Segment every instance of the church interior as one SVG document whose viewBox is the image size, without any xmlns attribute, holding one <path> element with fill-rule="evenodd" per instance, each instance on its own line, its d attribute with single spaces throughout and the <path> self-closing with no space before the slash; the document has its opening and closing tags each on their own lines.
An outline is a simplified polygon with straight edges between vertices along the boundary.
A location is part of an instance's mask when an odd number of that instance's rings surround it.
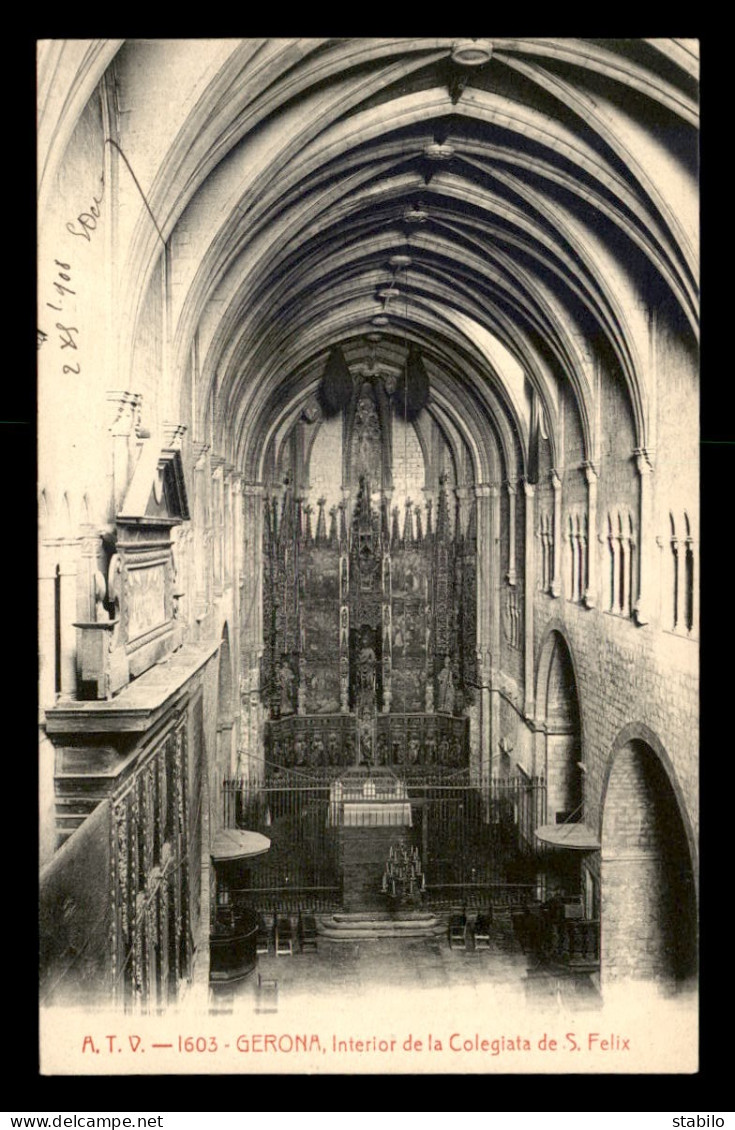
<svg viewBox="0 0 735 1130">
<path fill-rule="evenodd" d="M 481 957 L 471 977 L 514 979 L 530 999 L 562 991 L 601 1001 L 619 985 L 648 985 L 668 996 L 693 992 L 697 977 L 698 865 L 699 382 L 698 337 L 698 48 L 693 39 L 377 38 L 46 40 L 38 43 L 38 373 L 40 992 L 42 1005 L 96 1004 L 145 1013 L 173 1006 L 200 984 L 220 1009 L 256 989 L 265 998 L 296 976 L 315 993 L 418 972 L 433 984 L 454 985 L 469 954 Z"/>
</svg>

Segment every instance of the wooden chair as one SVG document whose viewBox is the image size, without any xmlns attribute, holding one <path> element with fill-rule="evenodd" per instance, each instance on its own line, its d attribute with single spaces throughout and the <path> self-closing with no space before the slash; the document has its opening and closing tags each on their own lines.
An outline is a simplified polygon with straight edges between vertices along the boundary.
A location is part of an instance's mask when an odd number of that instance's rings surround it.
<svg viewBox="0 0 735 1130">
<path fill-rule="evenodd" d="M 265 979 L 258 973 L 256 1013 L 273 1013 L 278 1011 L 278 981 L 274 979 Z"/>
<path fill-rule="evenodd" d="M 271 931 L 267 925 L 263 916 L 259 914 L 258 919 L 256 942 L 256 954 L 268 954 L 270 949 L 270 935 Z"/>
<path fill-rule="evenodd" d="M 275 949 L 276 955 L 293 955 L 293 933 L 290 918 L 285 916 L 278 916 L 275 931 Z"/>
<path fill-rule="evenodd" d="M 450 948 L 466 948 L 467 940 L 467 918 L 465 913 L 452 915 L 449 921 L 449 944 Z"/>
<path fill-rule="evenodd" d="M 300 947 L 301 951 L 314 950 L 318 949 L 317 940 L 317 932 L 316 921 L 314 915 L 310 913 L 303 914 L 299 912 L 298 930 Z"/>
<path fill-rule="evenodd" d="M 474 943 L 476 949 L 483 948 L 489 948 L 490 944 L 490 921 L 488 917 L 481 912 L 477 917 L 474 927 Z"/>
</svg>

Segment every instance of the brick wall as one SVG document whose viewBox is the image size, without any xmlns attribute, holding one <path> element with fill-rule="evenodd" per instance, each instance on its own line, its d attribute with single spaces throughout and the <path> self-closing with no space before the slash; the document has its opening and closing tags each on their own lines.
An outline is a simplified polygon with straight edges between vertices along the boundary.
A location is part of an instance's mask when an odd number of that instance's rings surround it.
<svg viewBox="0 0 735 1130">
<path fill-rule="evenodd" d="M 602 980 L 639 979 L 666 981 L 692 973 L 694 946 L 694 899 L 686 847 L 686 839 L 670 785 L 655 754 L 640 742 L 630 742 L 617 752 L 608 783 L 603 826 L 601 875 L 602 881 Z"/>
</svg>

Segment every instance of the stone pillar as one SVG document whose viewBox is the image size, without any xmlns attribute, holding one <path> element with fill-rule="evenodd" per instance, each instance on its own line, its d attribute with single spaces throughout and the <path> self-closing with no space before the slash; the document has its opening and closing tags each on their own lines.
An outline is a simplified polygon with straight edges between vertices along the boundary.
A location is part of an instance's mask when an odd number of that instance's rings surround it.
<svg viewBox="0 0 735 1130">
<path fill-rule="evenodd" d="M 516 583 L 516 486 L 513 482 L 507 481 L 507 487 L 509 506 L 509 520 L 508 524 L 509 534 L 509 564 L 507 578 L 508 583 L 514 587 Z"/>
<path fill-rule="evenodd" d="M 458 501 L 460 529 L 462 534 L 467 534 L 472 496 L 472 486 L 456 486 L 455 493 Z M 459 532 L 460 531 L 455 531 L 455 535 Z"/>
<path fill-rule="evenodd" d="M 260 661 L 263 649 L 262 604 L 262 590 L 263 488 L 261 483 L 241 483 L 242 513 L 242 557 L 242 596 L 240 606 L 240 659 L 241 669 L 240 684 L 241 698 L 240 761 L 238 772 L 252 780 L 257 780 L 262 775 L 263 761 L 262 736 L 261 732 L 263 711 L 260 699 Z"/>
<path fill-rule="evenodd" d="M 382 709 L 383 713 L 389 713 L 392 701 L 392 580 L 391 559 L 389 551 L 390 541 L 385 544 L 382 560 L 382 609 L 381 624 L 383 636 L 382 643 L 382 682 L 383 696 Z M 431 678 L 427 674 L 427 690 L 431 683 Z"/>
<path fill-rule="evenodd" d="M 208 457 L 209 445 L 195 440 L 193 444 L 194 458 L 194 574 L 195 578 L 194 617 L 199 624 L 209 612 L 209 546 L 211 535 L 211 529 L 209 523 L 209 512 L 208 497 L 210 486 L 209 461 Z"/>
<path fill-rule="evenodd" d="M 582 465 L 587 485 L 587 584 L 583 596 L 584 603 L 588 609 L 594 607 L 599 603 L 598 588 L 598 564 L 599 556 L 597 526 L 597 497 L 598 473 L 592 461 L 586 461 Z"/>
<path fill-rule="evenodd" d="M 535 486 L 524 479 L 523 486 L 525 501 L 525 585 L 524 618 L 524 713 L 527 719 L 532 719 L 534 714 L 534 630 L 533 626 L 534 606 L 534 579 L 535 575 L 534 548 L 535 542 L 534 531 L 535 508 L 534 504 Z"/>
<path fill-rule="evenodd" d="M 488 773 L 491 755 L 491 680 L 492 661 L 493 583 L 492 563 L 493 553 L 493 488 L 491 484 L 479 484 L 475 487 L 477 526 L 477 644 L 479 699 L 479 762 L 475 767 L 482 776 Z"/>
<path fill-rule="evenodd" d="M 61 595 L 60 600 L 61 668 L 61 696 L 75 697 L 77 688 L 77 630 L 73 626 L 77 619 L 77 582 L 79 545 L 75 539 L 61 542 L 59 565 Z"/>
<path fill-rule="evenodd" d="M 93 526 L 85 524 L 82 528 L 82 536 L 80 540 L 80 565 L 78 573 L 77 605 L 76 620 L 82 622 L 93 622 L 95 618 L 95 583 L 96 575 L 99 570 L 99 555 L 101 540 L 99 535 Z M 104 580 L 106 585 L 107 579 L 105 575 Z"/>
<path fill-rule="evenodd" d="M 654 575 L 655 533 L 653 507 L 653 484 L 652 480 L 653 464 L 651 451 L 641 447 L 634 452 L 640 481 L 640 504 L 639 508 L 637 597 L 633 606 L 633 612 L 636 623 L 641 626 L 649 622 L 650 618 L 651 586 Z"/>
<path fill-rule="evenodd" d="M 699 579 L 698 542 L 692 534 L 686 538 L 686 546 L 691 554 L 692 564 L 692 619 L 691 634 L 698 635 L 699 615 Z"/>
<path fill-rule="evenodd" d="M 673 559 L 673 575 L 675 599 L 674 603 L 673 630 L 677 631 L 683 621 L 682 608 L 682 599 L 684 595 L 682 587 L 682 581 L 685 571 L 682 567 L 682 555 L 680 552 L 680 540 L 674 533 L 670 539 L 671 548 Z"/>
<path fill-rule="evenodd" d="M 493 769 L 493 751 L 497 746 L 500 721 L 500 707 L 501 697 L 496 687 L 496 667 L 499 663 L 500 649 L 501 613 L 500 604 L 502 596 L 500 538 L 501 540 L 501 517 L 500 494 L 498 486 L 492 485 L 490 489 L 491 524 L 491 551 L 490 564 L 492 608 L 491 606 L 490 643 L 491 661 L 489 679 L 492 688 L 490 692 L 490 745 L 487 765 L 483 764 L 483 787 L 489 787 Z M 513 557 L 513 573 L 508 573 L 508 583 L 514 585 L 516 581 L 515 568 L 515 557 Z M 515 487 L 513 487 L 512 506 L 515 521 Z M 511 495 L 509 482 L 508 487 L 509 499 Z"/>
<path fill-rule="evenodd" d="M 58 545 L 42 543 L 39 547 L 39 599 L 38 616 L 39 638 L 39 706 L 41 710 L 53 706 L 56 698 L 56 605 L 55 598 L 56 568 L 58 557 Z"/>
<path fill-rule="evenodd" d="M 107 392 L 107 399 L 113 409 L 113 421 L 109 427 L 112 438 L 112 493 L 113 517 L 117 515 L 122 505 L 134 469 L 131 458 L 134 439 L 142 401 L 141 394 L 115 390 Z"/>
<path fill-rule="evenodd" d="M 210 466 L 212 471 L 211 482 L 211 531 L 214 591 L 215 597 L 221 596 L 224 588 L 224 519 L 225 504 L 224 493 L 224 458 L 216 455 L 210 455 Z"/>
<path fill-rule="evenodd" d="M 550 594 L 554 597 L 560 597 L 562 590 L 561 568 L 562 556 L 562 483 L 560 475 L 556 469 L 551 470 L 550 479 L 554 494 L 553 531 L 552 564 Z"/>
</svg>

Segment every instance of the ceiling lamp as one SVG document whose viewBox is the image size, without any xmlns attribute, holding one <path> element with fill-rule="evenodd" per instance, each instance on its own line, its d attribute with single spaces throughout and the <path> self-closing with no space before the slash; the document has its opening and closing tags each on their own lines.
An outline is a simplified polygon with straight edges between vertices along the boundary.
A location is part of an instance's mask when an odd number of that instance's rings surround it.
<svg viewBox="0 0 735 1130">
<path fill-rule="evenodd" d="M 411 257 L 406 254 L 394 254 L 389 260 L 389 266 L 395 270 L 405 269 L 409 267 L 412 261 Z"/>
<path fill-rule="evenodd" d="M 455 42 L 452 47 L 451 56 L 452 61 L 459 66 L 472 67 L 484 65 L 491 59 L 493 47 L 492 41 L 484 39 L 462 39 Z"/>
<path fill-rule="evenodd" d="M 340 412 L 349 402 L 352 393 L 353 385 L 352 378 L 343 353 L 339 346 L 334 346 L 330 351 L 318 392 L 317 400 L 326 418 L 331 418 Z"/>
<path fill-rule="evenodd" d="M 397 296 L 401 293 L 393 283 L 392 285 L 381 288 L 377 291 L 377 295 L 378 299 L 385 302 Z"/>
<path fill-rule="evenodd" d="M 423 151 L 424 156 L 428 159 L 435 162 L 444 162 L 449 160 L 455 155 L 455 149 L 451 144 L 445 143 L 440 143 L 435 141 L 426 145 Z"/>
<path fill-rule="evenodd" d="M 389 324 L 389 318 L 384 314 L 379 314 L 371 317 L 371 324 L 378 326 L 385 326 Z"/>
<path fill-rule="evenodd" d="M 420 204 L 413 204 L 406 208 L 403 213 L 403 218 L 406 223 L 423 223 L 428 219 L 429 215 L 428 211 Z"/>
<path fill-rule="evenodd" d="M 409 349 L 405 368 L 398 382 L 394 395 L 394 403 L 395 411 L 407 421 L 413 421 L 427 404 L 429 397 L 429 378 L 420 351 L 417 346 L 412 344 Z"/>
<path fill-rule="evenodd" d="M 371 333 L 366 334 L 366 340 L 371 343 L 380 343 L 383 339 L 381 334 L 373 332 L 369 332 Z"/>
</svg>

